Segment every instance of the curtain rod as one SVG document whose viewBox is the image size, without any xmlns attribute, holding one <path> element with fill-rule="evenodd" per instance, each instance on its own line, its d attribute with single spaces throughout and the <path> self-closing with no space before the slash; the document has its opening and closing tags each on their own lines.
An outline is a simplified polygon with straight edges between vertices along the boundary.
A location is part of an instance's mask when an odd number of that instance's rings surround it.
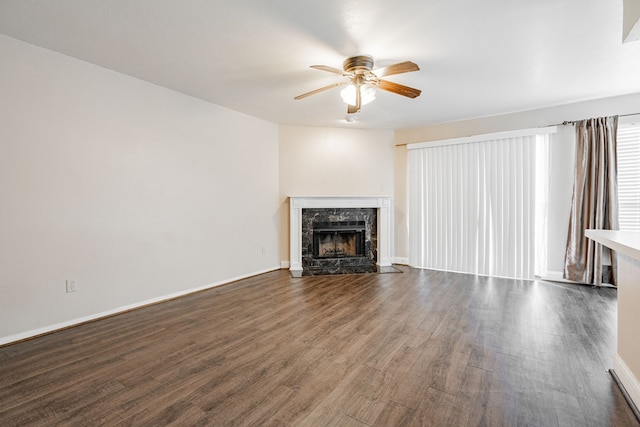
<svg viewBox="0 0 640 427">
<path fill-rule="evenodd" d="M 564 126 L 575 123 L 580 120 L 575 120 L 573 121 L 565 121 L 561 123 L 548 125 L 545 127 L 560 126 Z M 620 117 L 624 117 L 640 115 L 640 111 L 639 113 L 636 113 L 620 114 L 616 116 Z M 409 142 L 407 143 L 403 143 L 393 145 L 396 147 L 405 146 L 413 143 Z"/>
<path fill-rule="evenodd" d="M 561 123 L 549 125 L 547 126 L 557 126 L 573 124 L 581 120 L 574 120 L 572 121 L 565 121 Z M 629 114 L 624 114 L 616 115 L 619 117 L 624 117 L 640 115 L 640 113 L 627 113 Z"/>
</svg>

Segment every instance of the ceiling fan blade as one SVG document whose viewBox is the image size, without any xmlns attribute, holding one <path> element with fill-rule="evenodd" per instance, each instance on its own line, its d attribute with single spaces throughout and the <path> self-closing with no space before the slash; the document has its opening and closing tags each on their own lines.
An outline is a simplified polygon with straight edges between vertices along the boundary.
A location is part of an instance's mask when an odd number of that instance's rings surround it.
<svg viewBox="0 0 640 427">
<path fill-rule="evenodd" d="M 410 61 L 403 62 L 380 68 L 376 70 L 373 70 L 373 72 L 377 77 L 381 78 L 386 76 L 404 73 L 409 72 L 418 71 L 419 69 L 418 65 Z"/>
<path fill-rule="evenodd" d="M 337 74 L 344 76 L 349 76 L 352 74 L 336 68 L 335 68 L 323 65 L 313 65 L 309 67 L 312 68 Z"/>
<path fill-rule="evenodd" d="M 340 83 L 335 83 L 315 90 L 299 95 L 294 98 L 296 100 L 302 99 L 315 94 L 340 86 L 347 84 L 349 82 L 338 82 Z"/>
<path fill-rule="evenodd" d="M 413 88 L 396 83 L 384 80 L 380 80 L 377 87 L 383 90 L 398 94 L 404 96 L 411 98 L 416 98 L 421 94 L 421 90 Z"/>
</svg>

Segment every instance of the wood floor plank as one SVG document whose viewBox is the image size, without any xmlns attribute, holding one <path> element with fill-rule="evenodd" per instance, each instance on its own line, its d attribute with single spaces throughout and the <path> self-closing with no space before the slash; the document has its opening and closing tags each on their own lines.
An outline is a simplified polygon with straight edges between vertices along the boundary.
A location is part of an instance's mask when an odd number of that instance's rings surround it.
<svg viewBox="0 0 640 427">
<path fill-rule="evenodd" d="M 305 425 L 388 426 L 404 425 L 541 426 L 635 426 L 639 425 L 607 371 L 612 366 L 616 342 L 616 290 L 545 282 L 520 281 L 400 267 L 403 273 L 326 276 L 292 278 L 288 271 L 276 271 L 0 348 L 0 426 L 101 425 Z"/>
<path fill-rule="evenodd" d="M 407 426 L 412 420 L 416 411 L 403 406 L 393 401 L 387 401 L 381 413 L 372 425 L 373 426 Z"/>
<path fill-rule="evenodd" d="M 464 399 L 429 387 L 420 398 L 420 402 L 407 426 L 464 426 L 468 425 L 469 409 L 466 405 Z"/>
</svg>

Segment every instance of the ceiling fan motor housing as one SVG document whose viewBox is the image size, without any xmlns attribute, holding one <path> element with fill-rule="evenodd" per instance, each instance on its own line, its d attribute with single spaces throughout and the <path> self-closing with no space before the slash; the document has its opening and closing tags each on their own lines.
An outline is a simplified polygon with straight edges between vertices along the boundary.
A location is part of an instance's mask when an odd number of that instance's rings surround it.
<svg viewBox="0 0 640 427">
<path fill-rule="evenodd" d="M 372 70 L 374 62 L 372 57 L 367 55 L 360 55 L 347 58 L 343 63 L 343 68 L 346 72 L 361 73 L 369 72 Z"/>
</svg>

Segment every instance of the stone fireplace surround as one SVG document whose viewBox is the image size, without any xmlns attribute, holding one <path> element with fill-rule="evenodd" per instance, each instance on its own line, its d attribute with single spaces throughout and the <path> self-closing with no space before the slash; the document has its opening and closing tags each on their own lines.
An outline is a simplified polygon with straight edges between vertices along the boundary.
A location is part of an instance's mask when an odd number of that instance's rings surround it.
<svg viewBox="0 0 640 427">
<path fill-rule="evenodd" d="M 302 266 L 304 275 L 314 275 L 377 272 L 377 208 L 304 208 L 302 212 Z"/>
<path fill-rule="evenodd" d="M 391 267 L 391 216 L 392 198 L 388 196 L 290 196 L 290 270 L 292 274 L 303 272 L 303 254 L 302 239 L 303 209 L 345 209 L 374 208 L 377 212 L 377 258 L 376 263 L 378 267 Z"/>
</svg>

